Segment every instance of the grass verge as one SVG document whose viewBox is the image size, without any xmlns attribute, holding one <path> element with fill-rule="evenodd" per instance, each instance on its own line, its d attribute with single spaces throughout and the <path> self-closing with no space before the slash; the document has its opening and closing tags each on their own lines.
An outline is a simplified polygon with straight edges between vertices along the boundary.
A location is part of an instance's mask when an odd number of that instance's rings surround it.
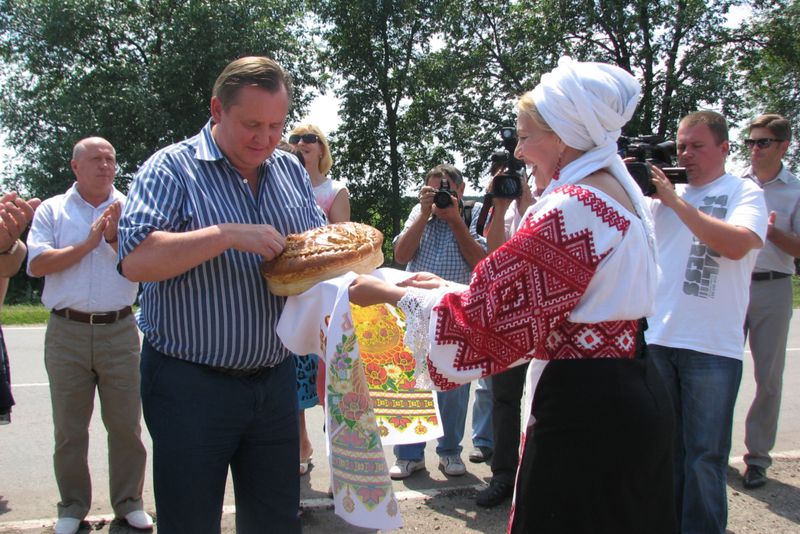
<svg viewBox="0 0 800 534">
<path fill-rule="evenodd" d="M 47 322 L 50 311 L 41 305 L 25 304 L 17 304 L 15 305 L 3 305 L 2 311 L 0 311 L 0 324 L 5 325 L 20 325 L 43 324 Z"/>
</svg>

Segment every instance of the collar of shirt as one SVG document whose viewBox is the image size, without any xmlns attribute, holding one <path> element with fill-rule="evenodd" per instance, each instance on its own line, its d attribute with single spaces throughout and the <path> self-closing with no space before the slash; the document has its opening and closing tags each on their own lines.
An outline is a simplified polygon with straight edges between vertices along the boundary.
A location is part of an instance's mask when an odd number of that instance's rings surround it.
<svg viewBox="0 0 800 534">
<path fill-rule="evenodd" d="M 68 202 L 77 202 L 85 204 L 91 208 L 92 210 L 104 208 L 111 204 L 114 200 L 120 200 L 124 199 L 124 195 L 120 192 L 112 185 L 111 191 L 107 199 L 102 203 L 96 207 L 90 204 L 82 197 L 77 189 L 77 181 L 65 192 L 65 200 Z"/>
<path fill-rule="evenodd" d="M 762 187 L 773 183 L 777 180 L 779 180 L 785 184 L 787 184 L 796 177 L 789 171 L 784 163 L 782 162 L 780 172 L 771 180 L 762 184 L 755 174 L 751 165 L 749 166 L 742 175 L 744 177 L 754 181 L 758 185 Z"/>
</svg>

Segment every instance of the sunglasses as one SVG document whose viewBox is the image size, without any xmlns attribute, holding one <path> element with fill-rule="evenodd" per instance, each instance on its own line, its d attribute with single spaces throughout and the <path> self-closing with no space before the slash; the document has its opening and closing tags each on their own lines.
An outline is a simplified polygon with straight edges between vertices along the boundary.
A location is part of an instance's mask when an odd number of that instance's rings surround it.
<svg viewBox="0 0 800 534">
<path fill-rule="evenodd" d="M 293 134 L 289 136 L 288 142 L 291 144 L 298 144 L 301 140 L 307 144 L 314 144 L 319 142 L 319 136 L 313 133 L 309 133 L 305 134 Z"/>
<path fill-rule="evenodd" d="M 765 138 L 759 139 L 745 139 L 744 142 L 745 146 L 750 149 L 757 145 L 759 148 L 764 149 L 770 147 L 773 142 L 780 142 L 784 141 L 783 139 Z"/>
</svg>

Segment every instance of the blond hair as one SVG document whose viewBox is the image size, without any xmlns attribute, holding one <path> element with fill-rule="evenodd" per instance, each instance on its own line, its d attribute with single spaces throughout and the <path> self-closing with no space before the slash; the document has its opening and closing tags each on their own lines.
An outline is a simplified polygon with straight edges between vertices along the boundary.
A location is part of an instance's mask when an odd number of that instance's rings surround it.
<svg viewBox="0 0 800 534">
<path fill-rule="evenodd" d="M 517 102 L 518 113 L 527 115 L 534 123 L 539 128 L 548 132 L 553 132 L 553 130 L 541 115 L 534 101 L 533 95 L 533 91 L 529 91 L 520 96 Z"/>
<path fill-rule="evenodd" d="M 312 133 L 317 135 L 322 146 L 322 153 L 319 164 L 319 169 L 322 175 L 326 175 L 330 170 L 332 168 L 333 162 L 328 143 L 326 138 L 320 128 L 312 124 L 307 123 L 295 126 L 289 135 L 303 135 L 308 133 Z"/>
</svg>

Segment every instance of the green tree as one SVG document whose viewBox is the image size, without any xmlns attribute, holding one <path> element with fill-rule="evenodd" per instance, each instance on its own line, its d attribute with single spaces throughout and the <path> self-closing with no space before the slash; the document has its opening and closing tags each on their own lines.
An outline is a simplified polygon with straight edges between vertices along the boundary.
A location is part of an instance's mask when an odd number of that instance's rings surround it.
<svg viewBox="0 0 800 534">
<path fill-rule="evenodd" d="M 798 140 L 800 116 L 800 40 L 797 30 L 800 25 L 800 2 L 796 0 L 780 0 L 767 2 L 760 1 L 754 2 L 754 16 L 741 27 L 741 46 L 737 47 L 739 71 L 746 81 L 745 89 L 750 112 L 749 120 L 762 113 L 777 113 L 787 118 L 794 127 L 793 141 L 787 157 L 795 169 L 800 163 L 800 144 Z"/>
<path fill-rule="evenodd" d="M 736 119 L 740 104 L 736 91 L 737 84 L 734 60 L 728 47 L 734 37 L 724 23 L 729 10 L 738 0 L 637 0 L 630 2 L 619 0 L 524 0 L 486 3 L 480 0 L 464 0 L 459 2 L 449 2 L 443 34 L 444 47 L 428 58 L 427 82 L 419 100 L 415 99 L 412 112 L 447 117 L 451 136 L 444 140 L 446 148 L 464 154 L 468 174 L 474 181 L 486 167 L 489 153 L 499 145 L 498 130 L 501 125 L 513 124 L 515 97 L 535 86 L 541 74 L 553 68 L 562 54 L 578 59 L 613 63 L 633 73 L 642 85 L 642 100 L 635 116 L 625 130 L 628 135 L 652 133 L 668 137 L 675 134 L 678 118 L 701 107 L 714 106 Z M 444 70 L 451 76 L 435 77 Z"/>
<path fill-rule="evenodd" d="M 210 91 L 216 76 L 230 60 L 246 55 L 267 55 L 279 61 L 296 79 L 294 118 L 310 98 L 309 89 L 319 87 L 321 78 L 315 75 L 315 47 L 303 29 L 303 4 L 292 0 L 272 0 L 268 2 L 195 0 L 0 0 L 0 63 L 5 72 L 4 89 L 0 97 L 0 124 L 8 134 L 8 141 L 24 163 L 16 171 L 16 184 L 43 198 L 65 191 L 73 179 L 69 166 L 72 145 L 87 134 L 104 136 L 116 147 L 119 166 L 118 181 L 123 190 L 139 165 L 156 149 L 196 133 L 208 118 Z"/>
<path fill-rule="evenodd" d="M 342 101 L 340 112 L 342 123 L 331 144 L 336 162 L 332 171 L 334 176 L 347 180 L 353 199 L 353 219 L 376 225 L 386 236 L 385 253 L 391 254 L 391 237 L 398 234 L 407 209 L 401 202 L 403 191 L 420 172 L 411 157 L 425 142 L 425 132 L 435 126 L 412 121 L 407 115 L 409 103 L 419 79 L 418 70 L 421 60 L 429 53 L 431 38 L 435 30 L 439 3 L 420 0 L 318 0 L 312 3 L 320 20 L 325 22 L 321 29 L 325 42 L 323 54 L 325 64 L 339 80 L 335 91 Z"/>
</svg>

